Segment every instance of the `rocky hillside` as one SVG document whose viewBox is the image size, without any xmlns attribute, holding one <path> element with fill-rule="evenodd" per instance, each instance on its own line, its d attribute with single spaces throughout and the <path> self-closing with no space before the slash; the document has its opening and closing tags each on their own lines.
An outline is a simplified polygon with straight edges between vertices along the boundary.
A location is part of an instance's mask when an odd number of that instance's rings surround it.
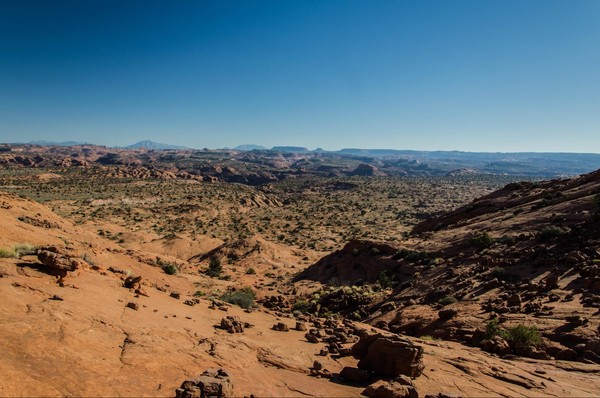
<svg viewBox="0 0 600 398">
<path fill-rule="evenodd" d="M 570 323 L 582 340 L 564 345 L 575 352 L 577 362 L 498 356 L 458 342 L 415 337 L 424 333 L 401 329 L 411 310 L 421 318 L 438 310 L 432 296 L 416 297 L 416 291 L 430 291 L 418 283 L 383 292 L 392 298 L 372 303 L 369 308 L 375 328 L 340 317 L 320 317 L 300 311 L 298 306 L 282 311 L 283 294 L 266 285 L 254 284 L 263 305 L 252 307 L 249 290 L 238 285 L 243 278 L 261 278 L 264 272 L 295 258 L 278 252 L 286 249 L 257 237 L 224 244 L 212 241 L 195 245 L 204 248 L 206 254 L 192 256 L 189 261 L 159 253 L 160 245 L 126 249 L 107 237 L 63 219 L 41 204 L 10 194 L 0 193 L 0 320 L 0 347 L 2 351 L 0 389 L 1 396 L 221 396 L 351 396 L 388 397 L 447 396 L 515 395 L 590 396 L 599 394 L 597 382 L 600 366 L 593 363 L 592 332 L 597 325 L 594 317 L 582 309 L 580 325 Z M 424 275 L 430 271 L 391 250 L 391 246 L 355 243 L 347 249 L 353 259 L 380 259 L 421 270 Z M 227 271 L 232 255 L 250 264 L 266 260 L 265 255 L 273 260 L 256 267 L 257 275 L 248 275 L 240 269 L 228 270 L 230 278 L 215 278 L 205 274 L 205 259 L 219 258 Z M 471 304 L 441 316 L 445 319 L 468 322 L 482 311 L 474 299 Z M 562 298 L 564 281 L 559 277 L 558 302 L 579 307 L 586 287 L 570 301 Z M 506 284 L 503 290 L 514 289 L 521 295 L 521 309 L 531 300 L 516 286 Z M 320 264 L 315 275 L 330 279 L 326 265 Z M 346 255 L 344 250 L 331 258 L 335 267 L 343 266 L 335 258 Z M 524 310 L 513 313 L 513 302 L 504 316 L 520 316 Z M 458 323 L 456 335 L 466 336 L 464 323 Z M 374 277 L 365 273 L 365 284 Z M 448 268 L 441 263 L 432 268 Z M 298 298 L 289 291 L 291 300 Z"/>
<path fill-rule="evenodd" d="M 360 279 L 365 282 L 377 282 L 386 293 L 362 302 L 362 306 L 351 308 L 373 325 L 401 334 L 457 341 L 503 355 L 518 355 L 544 359 L 556 359 L 600 364 L 600 170 L 577 178 L 536 183 L 515 183 L 449 213 L 422 222 L 414 228 L 412 236 L 401 246 L 392 247 L 376 242 L 350 242 L 345 248 L 324 258 L 300 274 L 298 278 L 340 283 Z M 346 302 L 358 294 L 356 289 L 348 292 Z"/>
</svg>

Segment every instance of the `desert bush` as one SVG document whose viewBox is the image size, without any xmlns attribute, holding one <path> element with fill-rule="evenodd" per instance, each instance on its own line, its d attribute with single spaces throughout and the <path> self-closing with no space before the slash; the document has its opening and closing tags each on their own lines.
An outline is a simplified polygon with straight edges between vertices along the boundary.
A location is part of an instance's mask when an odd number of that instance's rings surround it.
<svg viewBox="0 0 600 398">
<path fill-rule="evenodd" d="M 82 259 L 89 265 L 93 267 L 97 267 L 97 263 L 93 257 L 89 254 L 88 253 L 84 253 L 82 256 Z"/>
<path fill-rule="evenodd" d="M 249 287 L 233 290 L 228 291 L 219 298 L 224 301 L 238 306 L 245 309 L 253 308 L 256 296 L 253 290 Z"/>
<path fill-rule="evenodd" d="M 390 277 L 386 271 L 383 271 L 379 274 L 378 279 L 378 283 L 382 289 L 386 289 L 391 287 L 395 284 L 394 283 L 393 277 Z"/>
<path fill-rule="evenodd" d="M 555 226 L 548 226 L 544 228 L 540 231 L 540 236 L 542 240 L 549 240 L 560 236 L 566 233 L 566 232 L 567 231 L 562 228 Z"/>
<path fill-rule="evenodd" d="M 215 256 L 211 256 L 209 262 L 209 266 L 206 272 L 207 275 L 213 277 L 218 277 L 221 275 L 222 271 L 222 267 L 220 259 Z"/>
<path fill-rule="evenodd" d="M 488 340 L 491 339 L 496 336 L 500 336 L 504 338 L 505 338 L 505 331 L 500 326 L 498 320 L 495 318 L 486 323 L 486 327 L 484 333 L 484 339 Z"/>
<path fill-rule="evenodd" d="M 4 248 L 0 249 L 0 258 L 19 258 L 26 255 L 30 255 L 35 254 L 36 248 L 38 247 L 27 243 L 21 243 L 13 245 L 11 248 Z"/>
<path fill-rule="evenodd" d="M 470 241 L 470 244 L 481 250 L 482 250 L 489 247 L 493 244 L 493 239 L 487 232 L 483 232 L 483 233 L 477 235 L 470 238 L 469 243 Z"/>
<path fill-rule="evenodd" d="M 600 193 L 599 193 L 595 195 L 593 201 L 595 208 L 593 212 L 593 219 L 596 221 L 600 221 Z"/>
<path fill-rule="evenodd" d="M 457 303 L 459 300 L 455 297 L 451 295 L 448 295 L 440 299 L 438 303 L 443 306 L 449 305 L 455 303 Z"/>
<path fill-rule="evenodd" d="M 490 339 L 496 336 L 499 336 L 506 340 L 514 350 L 526 350 L 539 345 L 541 342 L 541 335 L 535 326 L 529 326 L 521 324 L 505 329 L 501 328 L 496 318 L 487 323 L 484 335 L 484 339 Z"/>
<path fill-rule="evenodd" d="M 178 268 L 175 265 L 171 264 L 164 264 L 163 263 L 162 268 L 165 273 L 169 275 L 173 275 L 177 273 L 178 272 Z"/>
<path fill-rule="evenodd" d="M 380 254 L 381 254 L 381 252 L 379 248 L 375 247 L 371 247 L 369 250 L 369 254 L 372 256 L 376 256 Z"/>
<path fill-rule="evenodd" d="M 541 336 L 539 331 L 533 326 L 528 326 L 521 324 L 515 326 L 510 328 L 506 332 L 506 339 L 509 343 L 513 349 L 527 349 L 539 345 L 541 341 Z"/>
<path fill-rule="evenodd" d="M 397 260 L 402 259 L 406 260 L 408 262 L 417 262 L 421 263 L 429 261 L 431 256 L 428 252 L 424 251 L 414 251 L 406 249 L 401 249 L 393 255 L 393 258 Z"/>
<path fill-rule="evenodd" d="M 499 267 L 495 267 L 491 270 L 490 274 L 493 278 L 497 278 L 497 279 L 509 282 L 511 281 L 513 282 L 518 280 L 519 276 L 514 274 L 510 274 L 505 268 Z"/>
<path fill-rule="evenodd" d="M 305 313 L 309 311 L 311 304 L 306 300 L 301 299 L 301 300 L 296 301 L 292 308 L 292 311 L 297 311 L 301 313 Z"/>
<path fill-rule="evenodd" d="M 504 244 L 508 246 L 512 246 L 515 242 L 515 238 L 513 236 L 509 235 L 502 235 L 498 240 L 499 243 Z"/>
<path fill-rule="evenodd" d="M 256 270 L 253 268 L 248 268 L 245 273 L 248 275 L 254 275 L 256 274 Z"/>
<path fill-rule="evenodd" d="M 0 258 L 15 258 L 16 256 L 16 254 L 12 248 L 0 248 Z"/>
<path fill-rule="evenodd" d="M 205 295 L 206 294 L 202 291 L 198 290 L 192 295 L 195 297 L 201 297 Z"/>
<path fill-rule="evenodd" d="M 32 245 L 28 243 L 20 243 L 22 244 L 17 244 L 13 246 L 13 249 L 17 256 L 18 257 L 35 254 L 36 249 L 37 251 L 37 246 Z"/>
</svg>

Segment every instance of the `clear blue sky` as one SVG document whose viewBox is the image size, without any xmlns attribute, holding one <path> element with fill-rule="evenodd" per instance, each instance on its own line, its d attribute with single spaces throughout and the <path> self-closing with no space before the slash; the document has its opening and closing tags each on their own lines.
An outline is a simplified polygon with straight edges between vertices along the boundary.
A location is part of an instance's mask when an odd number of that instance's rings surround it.
<svg viewBox="0 0 600 398">
<path fill-rule="evenodd" d="M 367 1 L 337 0 L 214 1 L 0 0 L 0 141 L 75 140 L 108 145 L 125 145 L 144 139 L 203 148 L 231 147 L 239 144 L 290 145 L 335 149 L 346 147 L 413 149 L 454 149 L 472 151 L 559 151 L 600 153 L 600 0 Z"/>
</svg>

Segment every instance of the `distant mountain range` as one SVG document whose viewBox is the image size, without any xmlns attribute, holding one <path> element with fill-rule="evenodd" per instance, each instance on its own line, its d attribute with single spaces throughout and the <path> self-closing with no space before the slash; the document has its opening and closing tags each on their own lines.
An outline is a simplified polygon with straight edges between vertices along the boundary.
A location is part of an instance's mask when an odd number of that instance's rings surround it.
<svg viewBox="0 0 600 398">
<path fill-rule="evenodd" d="M 178 146 L 169 144 L 159 143 L 152 141 L 148 140 L 144 140 L 124 147 L 122 148 L 129 149 L 138 149 L 142 148 L 158 150 L 181 150 L 192 149 L 184 146 Z"/>
<path fill-rule="evenodd" d="M 530 152 L 474 152 L 452 151 L 430 151 L 347 148 L 335 151 L 326 151 L 320 148 L 313 150 L 298 146 L 274 146 L 270 150 L 261 145 L 245 144 L 233 148 L 240 152 L 248 152 L 247 156 L 252 159 L 264 157 L 268 158 L 275 153 L 282 154 L 284 158 L 307 157 L 303 161 L 293 160 L 295 166 L 304 168 L 314 165 L 327 158 L 336 163 L 342 158 L 352 163 L 351 167 L 356 167 L 356 162 L 368 164 L 389 174 L 390 169 L 417 169 L 421 172 L 437 169 L 436 173 L 446 172 L 451 174 L 478 173 L 552 177 L 582 174 L 600 168 L 600 154 L 586 153 Z M 145 148 L 153 150 L 194 150 L 191 148 L 145 140 L 119 149 L 134 149 Z M 57 142 L 38 140 L 28 144 L 44 146 L 64 146 L 94 145 L 85 142 L 71 141 Z M 327 166 L 320 165 L 324 170 Z M 207 148 L 198 151 L 208 151 Z M 239 156 L 231 153 L 232 157 Z"/>
<path fill-rule="evenodd" d="M 27 144 L 45 146 L 68 146 L 87 145 L 92 145 L 86 142 L 72 141 L 55 142 L 42 140 L 38 140 L 36 141 L 32 141 Z"/>
<path fill-rule="evenodd" d="M 241 151 L 264 150 L 267 150 L 267 148 L 263 146 L 259 145 L 247 144 L 242 144 L 244 145 L 240 145 L 234 148 L 234 150 Z"/>
</svg>

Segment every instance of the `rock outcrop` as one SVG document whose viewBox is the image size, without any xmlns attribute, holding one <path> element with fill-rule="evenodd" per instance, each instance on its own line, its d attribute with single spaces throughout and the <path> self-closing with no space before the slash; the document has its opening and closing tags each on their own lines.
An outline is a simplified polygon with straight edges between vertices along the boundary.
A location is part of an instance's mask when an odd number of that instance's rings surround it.
<svg viewBox="0 0 600 398">
<path fill-rule="evenodd" d="M 359 359 L 358 368 L 366 370 L 382 376 L 393 377 L 404 375 L 412 377 L 416 377 L 420 376 L 424 368 L 422 359 L 423 355 L 423 348 L 415 344 L 410 341 L 394 335 L 385 336 L 381 334 L 365 335 L 352 348 L 352 353 L 355 358 Z"/>
</svg>

